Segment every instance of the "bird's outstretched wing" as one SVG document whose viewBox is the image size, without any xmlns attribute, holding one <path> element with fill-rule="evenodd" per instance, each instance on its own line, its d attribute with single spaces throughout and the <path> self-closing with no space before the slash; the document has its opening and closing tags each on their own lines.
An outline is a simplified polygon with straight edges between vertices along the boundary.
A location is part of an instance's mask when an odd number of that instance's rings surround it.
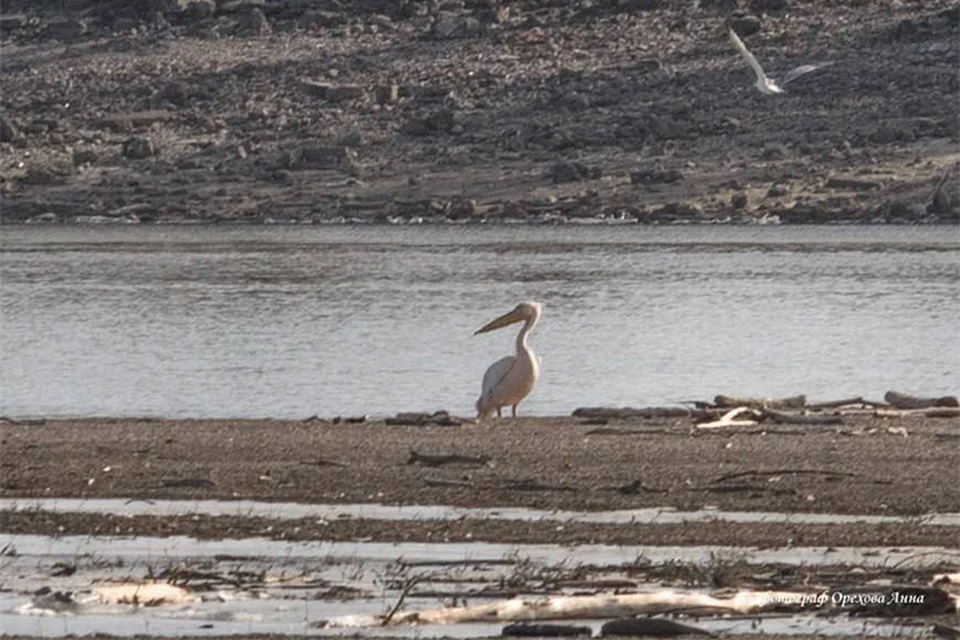
<svg viewBox="0 0 960 640">
<path fill-rule="evenodd" d="M 826 63 L 811 65 L 802 65 L 786 73 L 782 80 L 780 81 L 780 85 L 782 86 L 801 76 L 834 64 L 833 62 L 828 62 Z"/>
<path fill-rule="evenodd" d="M 748 50 L 743 42 L 732 27 L 728 27 L 728 33 L 731 41 L 744 58 L 753 69 L 758 79 L 766 83 L 768 78 L 752 53 Z"/>
</svg>

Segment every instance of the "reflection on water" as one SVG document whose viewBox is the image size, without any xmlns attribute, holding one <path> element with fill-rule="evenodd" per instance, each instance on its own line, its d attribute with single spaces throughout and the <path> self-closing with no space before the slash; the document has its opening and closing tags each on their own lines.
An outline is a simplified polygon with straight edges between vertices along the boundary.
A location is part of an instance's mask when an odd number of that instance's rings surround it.
<svg viewBox="0 0 960 640">
<path fill-rule="evenodd" d="M 441 409 L 470 414 L 485 366 L 513 349 L 514 329 L 473 337 L 473 330 L 526 298 L 545 302 L 545 317 L 531 338 L 545 368 L 538 388 L 521 409 L 533 414 L 561 414 L 583 405 L 662 405 L 723 392 L 757 395 L 807 394 L 824 400 L 853 394 L 880 397 L 888 389 L 934 394 L 956 393 L 960 355 L 955 327 L 960 326 L 960 237 L 954 228 L 863 228 L 407 227 L 259 228 L 3 228 L 0 256 L 0 386 L 0 412 L 6 415 L 144 415 L 212 417 L 297 417 Z"/>
</svg>

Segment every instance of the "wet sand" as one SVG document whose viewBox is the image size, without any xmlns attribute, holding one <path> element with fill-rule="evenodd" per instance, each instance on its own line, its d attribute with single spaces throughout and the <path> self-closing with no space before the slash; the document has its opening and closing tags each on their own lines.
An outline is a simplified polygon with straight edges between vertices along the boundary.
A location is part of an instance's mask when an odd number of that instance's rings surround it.
<svg viewBox="0 0 960 640">
<path fill-rule="evenodd" d="M 329 421 L 88 419 L 2 425 L 2 498 L 242 499 L 315 503 L 373 503 L 600 510 L 670 507 L 682 510 L 702 509 L 913 516 L 960 511 L 960 492 L 953 481 L 960 457 L 956 419 L 891 419 L 857 416 L 833 426 L 762 426 L 705 431 L 693 429 L 690 418 L 630 418 L 598 425 L 572 418 L 527 418 L 484 426 L 389 426 L 381 422 L 348 424 Z M 22 533 L 113 533 L 167 535 L 182 534 L 205 538 L 259 535 L 293 539 L 474 540 L 529 542 L 647 544 L 860 545 L 957 545 L 956 529 L 914 522 L 873 524 L 712 523 L 611 525 L 607 524 L 488 521 L 392 521 L 353 519 L 320 524 L 310 518 L 273 521 L 269 518 L 117 516 L 4 511 L 1 530 Z M 460 455 L 466 460 L 431 467 L 432 460 L 411 460 L 411 450 L 423 455 Z"/>
</svg>

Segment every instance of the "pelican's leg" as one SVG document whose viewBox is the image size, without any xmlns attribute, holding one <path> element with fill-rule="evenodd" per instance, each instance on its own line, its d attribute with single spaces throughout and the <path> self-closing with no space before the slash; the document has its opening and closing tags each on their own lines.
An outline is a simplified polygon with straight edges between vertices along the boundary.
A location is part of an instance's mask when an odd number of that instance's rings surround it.
<svg viewBox="0 0 960 640">
<path fill-rule="evenodd" d="M 497 407 L 497 416 L 498 418 L 502 418 L 502 409 L 501 407 Z"/>
<path fill-rule="evenodd" d="M 512 410 L 512 417 L 515 418 L 517 417 L 517 409 L 518 405 L 516 403 L 514 406 L 513 404 L 511 408 Z"/>
</svg>

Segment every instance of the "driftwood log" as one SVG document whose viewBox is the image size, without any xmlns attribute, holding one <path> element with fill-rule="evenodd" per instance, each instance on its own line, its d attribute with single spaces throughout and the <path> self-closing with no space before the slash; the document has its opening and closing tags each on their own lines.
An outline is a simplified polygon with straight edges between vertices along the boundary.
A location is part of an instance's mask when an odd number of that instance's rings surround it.
<svg viewBox="0 0 960 640">
<path fill-rule="evenodd" d="M 728 598 L 716 598 L 706 594 L 665 590 L 651 593 L 579 596 L 558 596 L 539 599 L 514 599 L 481 605 L 395 613 L 390 620 L 390 625 L 409 624 L 453 624 L 475 622 L 613 618 L 669 612 L 678 610 L 749 614 L 798 605 L 803 602 L 815 602 L 820 594 L 812 592 L 741 591 Z M 335 618 L 327 621 L 327 627 L 373 627 L 383 625 L 383 616 L 357 615 Z"/>
<path fill-rule="evenodd" d="M 722 415 L 719 419 L 709 422 L 697 424 L 695 428 L 702 429 L 709 429 L 731 427 L 741 427 L 754 426 L 758 424 L 756 420 L 752 419 L 748 419 L 736 420 L 735 418 L 740 415 L 745 413 L 749 414 L 753 417 L 758 417 L 761 415 L 753 409 L 745 406 L 740 406 Z"/>
<path fill-rule="evenodd" d="M 837 400 L 814 403 L 806 405 L 807 410 L 819 410 L 828 409 L 858 405 L 871 405 L 876 404 L 866 400 L 860 396 Z"/>
<path fill-rule="evenodd" d="M 897 409 L 923 409 L 937 407 L 960 407 L 960 403 L 957 397 L 953 396 L 933 397 L 923 397 L 892 391 L 888 391 L 884 397 L 885 401 Z"/>
<path fill-rule="evenodd" d="M 945 407 L 934 407 L 919 409 L 889 410 L 877 409 L 872 414 L 877 417 L 898 418 L 911 417 L 916 416 L 934 418 L 955 418 L 960 417 L 960 408 L 943 406 Z"/>
<path fill-rule="evenodd" d="M 617 408 L 591 407 L 582 407 L 574 410 L 572 416 L 577 418 L 590 419 L 617 419 L 640 418 L 667 418 L 686 417 L 691 415 L 691 410 L 683 408 L 667 407 L 658 407 L 636 408 L 629 407 Z"/>
<path fill-rule="evenodd" d="M 721 394 L 714 397 L 714 404 L 719 407 L 728 408 L 742 407 L 759 408 L 772 408 L 776 409 L 803 408 L 806 404 L 806 395 L 800 395 L 782 398 L 757 398 L 729 396 Z"/>
<path fill-rule="evenodd" d="M 832 425 L 838 424 L 842 424 L 843 420 L 840 416 L 828 414 L 809 414 L 791 413 L 765 408 L 761 410 L 763 418 L 769 418 L 771 421 L 782 424 Z"/>
</svg>

